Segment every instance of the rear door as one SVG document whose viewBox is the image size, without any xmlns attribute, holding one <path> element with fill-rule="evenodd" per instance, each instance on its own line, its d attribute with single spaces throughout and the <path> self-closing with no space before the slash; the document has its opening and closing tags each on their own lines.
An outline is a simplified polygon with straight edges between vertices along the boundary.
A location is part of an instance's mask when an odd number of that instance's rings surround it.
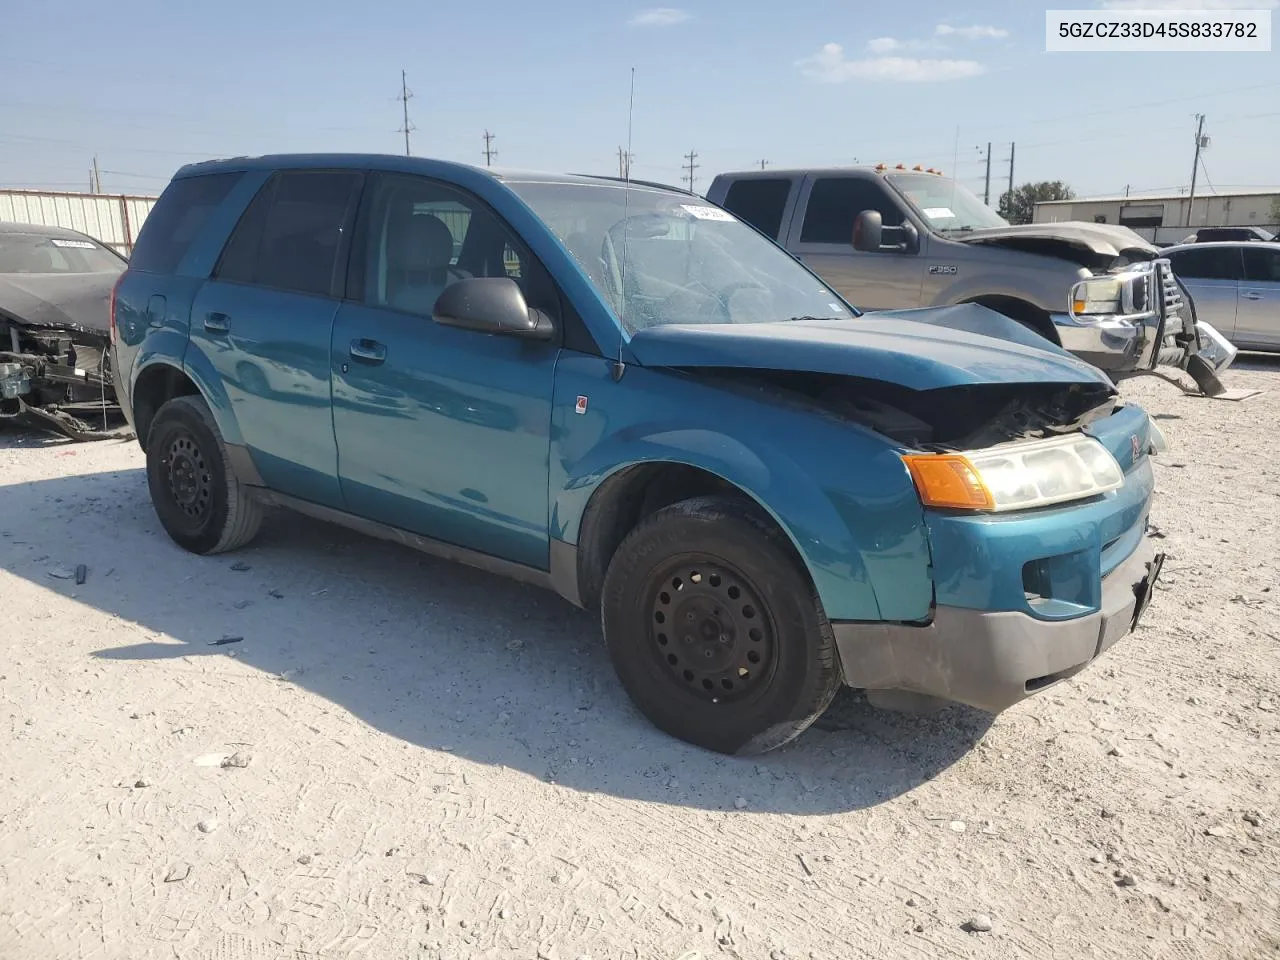
<svg viewBox="0 0 1280 960">
<path fill-rule="evenodd" d="M 1242 262 L 1239 246 L 1190 246 L 1167 254 L 1175 273 L 1190 290 L 1194 303 L 1197 319 L 1208 322 L 1228 339 L 1234 340 L 1236 331 L 1238 286 L 1242 275 Z"/>
<path fill-rule="evenodd" d="M 1250 244 L 1243 247 L 1244 275 L 1239 294 L 1236 329 L 1236 340 L 1240 345 L 1273 348 L 1280 345 L 1280 246 Z"/>
<path fill-rule="evenodd" d="M 871 253 L 859 252 L 852 246 L 854 218 L 865 209 L 881 212 L 887 243 L 893 231 L 889 228 L 901 227 L 908 218 L 901 204 L 880 184 L 872 178 L 834 174 L 807 175 L 800 189 L 798 215 L 793 217 L 787 248 L 856 307 L 871 310 L 919 307 L 923 275 L 923 259 L 918 252 L 888 250 Z"/>
<path fill-rule="evenodd" d="M 363 178 L 353 171 L 295 171 L 276 174 L 255 196 L 232 233 L 210 278 L 197 295 L 191 312 L 191 340 L 208 354 L 222 379 L 243 438 L 263 480 L 271 489 L 339 509 L 343 504 L 337 476 L 337 450 L 333 431 L 330 386 L 330 345 L 333 322 L 345 279 L 348 241 Z"/>
</svg>

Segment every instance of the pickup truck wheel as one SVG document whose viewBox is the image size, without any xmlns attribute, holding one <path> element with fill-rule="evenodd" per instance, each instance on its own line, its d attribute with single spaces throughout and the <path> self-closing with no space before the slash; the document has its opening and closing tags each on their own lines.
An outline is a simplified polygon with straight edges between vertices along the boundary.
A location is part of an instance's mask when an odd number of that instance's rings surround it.
<svg viewBox="0 0 1280 960">
<path fill-rule="evenodd" d="M 154 507 L 167 534 L 182 547 L 196 554 L 216 554 L 247 544 L 259 531 L 263 509 L 240 484 L 230 466 L 220 432 L 206 403 L 197 396 L 182 396 L 167 401 L 155 415 L 148 434 L 147 453 L 148 483 Z"/>
<path fill-rule="evenodd" d="M 601 606 L 605 640 L 620 680 L 637 707 L 660 729 L 680 739 L 725 754 L 765 753 L 797 737 L 826 709 L 842 682 L 832 631 L 813 588 L 785 538 L 751 503 L 723 497 L 700 497 L 675 503 L 648 516 L 625 538 L 612 559 L 604 583 Z"/>
</svg>

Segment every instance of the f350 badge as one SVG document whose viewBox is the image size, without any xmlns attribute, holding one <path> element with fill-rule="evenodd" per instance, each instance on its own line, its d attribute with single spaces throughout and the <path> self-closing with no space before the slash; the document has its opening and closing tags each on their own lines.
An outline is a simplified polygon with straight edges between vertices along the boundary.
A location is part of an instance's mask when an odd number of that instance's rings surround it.
<svg viewBox="0 0 1280 960">
<path fill-rule="evenodd" d="M 954 265 L 944 264 L 932 264 L 928 266 L 928 273 L 931 275 L 956 275 L 958 272 L 958 267 Z"/>
</svg>

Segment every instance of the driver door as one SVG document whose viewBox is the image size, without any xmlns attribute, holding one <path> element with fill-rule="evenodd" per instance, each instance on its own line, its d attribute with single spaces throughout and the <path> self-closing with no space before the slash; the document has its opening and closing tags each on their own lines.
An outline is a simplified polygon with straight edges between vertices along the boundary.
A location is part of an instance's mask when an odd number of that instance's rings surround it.
<svg viewBox="0 0 1280 960">
<path fill-rule="evenodd" d="M 880 211 L 885 229 L 901 226 L 908 218 L 902 204 L 874 179 L 836 174 L 807 175 L 801 187 L 797 210 L 802 212 L 793 219 L 787 249 L 855 306 L 865 310 L 900 309 L 920 306 L 924 258 L 917 252 L 887 250 L 875 253 L 856 251 L 852 244 L 854 220 L 863 209 Z M 921 243 L 927 241 L 927 235 L 921 230 Z"/>
<path fill-rule="evenodd" d="M 438 325 L 431 318 L 433 303 L 446 286 L 466 277 L 512 277 L 520 284 L 529 303 L 547 313 L 560 328 L 559 300 L 550 278 L 517 237 L 481 200 L 455 187 L 412 175 L 374 174 L 353 242 L 351 297 L 336 313 L 332 342 L 333 425 L 338 447 L 338 475 L 348 510 L 360 516 L 539 569 L 548 569 L 548 465 L 553 381 L 559 341 L 533 342 Z"/>
</svg>

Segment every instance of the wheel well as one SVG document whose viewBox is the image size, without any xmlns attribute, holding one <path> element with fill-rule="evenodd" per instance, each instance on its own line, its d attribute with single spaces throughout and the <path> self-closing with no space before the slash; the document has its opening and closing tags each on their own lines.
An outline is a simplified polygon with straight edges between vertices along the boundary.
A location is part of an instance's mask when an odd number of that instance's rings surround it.
<svg viewBox="0 0 1280 960">
<path fill-rule="evenodd" d="M 1062 345 L 1056 329 L 1047 312 L 1026 301 L 1013 297 L 1001 295 L 983 295 L 966 302 L 976 303 L 996 311 L 1018 322 L 1044 337 L 1056 345 Z"/>
<path fill-rule="evenodd" d="M 605 480 L 589 500 L 579 531 L 577 561 L 579 596 L 583 606 L 591 610 L 598 606 L 605 575 L 614 553 L 630 531 L 645 517 L 671 504 L 694 497 L 717 494 L 729 495 L 755 504 L 755 500 L 735 485 L 710 472 L 682 464 L 657 463 L 638 465 L 624 469 Z M 774 519 L 761 508 L 760 513 L 771 524 L 776 526 Z"/>
<path fill-rule="evenodd" d="M 145 452 L 147 437 L 151 423 L 156 413 L 164 403 L 178 396 L 198 394 L 198 387 L 180 370 L 166 364 L 158 364 L 143 371 L 134 387 L 132 400 L 133 404 L 134 424 L 138 440 Z"/>
</svg>

